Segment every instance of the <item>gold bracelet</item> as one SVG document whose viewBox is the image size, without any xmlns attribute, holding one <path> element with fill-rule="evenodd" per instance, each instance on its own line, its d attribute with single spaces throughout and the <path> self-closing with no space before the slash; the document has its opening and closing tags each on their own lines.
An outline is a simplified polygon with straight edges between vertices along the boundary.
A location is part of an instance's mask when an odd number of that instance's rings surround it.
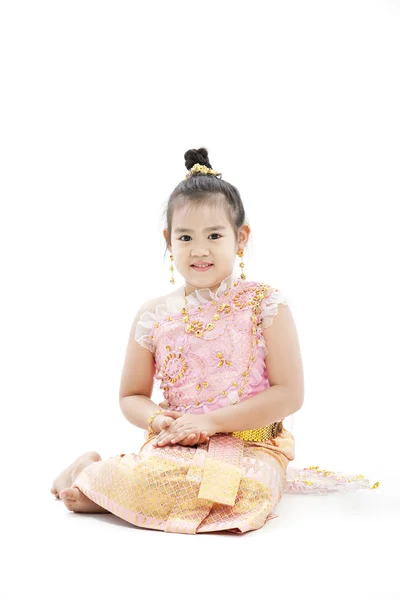
<svg viewBox="0 0 400 600">
<path fill-rule="evenodd" d="M 156 435 L 156 433 L 151 426 L 151 424 L 154 419 L 158 414 L 162 414 L 163 412 L 162 410 L 158 410 L 148 418 L 148 429 L 149 435 Z"/>
</svg>

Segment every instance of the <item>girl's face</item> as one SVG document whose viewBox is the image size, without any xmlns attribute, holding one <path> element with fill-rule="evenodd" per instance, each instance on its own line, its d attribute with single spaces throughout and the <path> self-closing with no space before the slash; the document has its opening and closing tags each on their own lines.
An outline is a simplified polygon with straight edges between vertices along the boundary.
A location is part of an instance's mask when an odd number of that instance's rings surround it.
<svg viewBox="0 0 400 600">
<path fill-rule="evenodd" d="M 250 230 L 247 225 L 243 225 L 239 233 L 239 241 L 236 242 L 233 228 L 228 220 L 224 209 L 220 207 L 193 206 L 174 209 L 171 227 L 171 246 L 167 246 L 174 258 L 173 267 L 185 278 L 186 294 L 190 294 L 195 290 L 201 288 L 210 288 L 211 291 L 215 292 L 221 281 L 232 273 L 237 255 L 237 250 L 245 248 Z M 202 270 L 194 268 L 193 264 L 208 263 L 213 264 L 210 268 Z M 167 241 L 167 230 L 164 230 L 164 236 Z"/>
</svg>

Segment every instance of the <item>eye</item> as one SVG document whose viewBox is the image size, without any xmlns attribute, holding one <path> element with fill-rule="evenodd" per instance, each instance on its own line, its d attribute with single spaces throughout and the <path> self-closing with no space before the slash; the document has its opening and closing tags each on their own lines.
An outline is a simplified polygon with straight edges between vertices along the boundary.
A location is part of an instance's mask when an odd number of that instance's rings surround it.
<svg viewBox="0 0 400 600">
<path fill-rule="evenodd" d="M 218 237 L 219 238 L 215 238 L 213 239 L 218 239 L 223 236 L 219 235 L 221 234 L 216 233 L 213 233 L 209 235 L 217 235 Z M 190 236 L 188 235 L 184 235 L 180 237 L 179 240 L 185 241 L 187 240 L 182 240 L 182 238 L 186 237 L 190 238 Z"/>
</svg>

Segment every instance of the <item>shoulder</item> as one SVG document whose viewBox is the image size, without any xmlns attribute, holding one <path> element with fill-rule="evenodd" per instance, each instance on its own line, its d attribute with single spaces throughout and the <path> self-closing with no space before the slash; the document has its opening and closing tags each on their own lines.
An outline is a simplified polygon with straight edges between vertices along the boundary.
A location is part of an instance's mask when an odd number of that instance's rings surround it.
<svg viewBox="0 0 400 600">
<path fill-rule="evenodd" d="M 250 292 L 254 292 L 255 296 L 259 298 L 269 304 L 272 303 L 287 303 L 287 294 L 282 289 L 277 287 L 273 284 L 265 281 L 257 280 L 246 281 L 241 283 L 241 288 L 249 291 Z"/>
<path fill-rule="evenodd" d="M 136 322 L 140 320 L 145 317 L 152 317 L 156 318 L 161 313 L 159 312 L 163 310 L 170 304 L 173 299 L 177 297 L 177 290 L 174 290 L 173 292 L 160 296 L 150 298 L 142 303 L 137 310 L 135 317 Z"/>
<path fill-rule="evenodd" d="M 258 324 L 261 324 L 262 328 L 269 327 L 272 323 L 278 312 L 290 312 L 289 307 L 286 311 L 280 308 L 280 306 L 288 307 L 289 302 L 286 292 L 272 284 L 265 281 L 260 281 L 258 280 L 247 283 L 246 287 L 254 288 L 254 291 L 256 299 L 259 303 L 259 315 Z"/>
<path fill-rule="evenodd" d="M 154 325 L 160 320 L 168 314 L 173 314 L 176 310 L 177 303 L 179 299 L 180 290 L 179 289 L 167 294 L 151 298 L 142 303 L 136 312 L 132 326 L 132 333 L 136 341 L 141 345 L 153 351 L 152 340 L 150 335 Z"/>
</svg>

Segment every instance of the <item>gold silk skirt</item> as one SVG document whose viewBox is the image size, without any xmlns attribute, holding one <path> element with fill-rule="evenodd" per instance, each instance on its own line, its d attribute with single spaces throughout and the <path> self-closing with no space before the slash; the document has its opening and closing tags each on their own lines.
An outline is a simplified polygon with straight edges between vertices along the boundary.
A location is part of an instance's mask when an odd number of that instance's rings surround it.
<svg viewBox="0 0 400 600">
<path fill-rule="evenodd" d="M 122 454 L 91 464 L 82 471 L 72 485 L 78 488 L 93 501 L 115 515 L 136 526 L 169 532 L 192 534 L 226 530 L 239 534 L 260 528 L 269 520 L 279 516 L 272 511 L 281 498 L 286 487 L 286 473 L 289 462 L 294 459 L 295 440 L 280 422 L 272 424 L 265 428 L 243 432 L 219 433 L 211 437 L 209 441 L 195 446 L 182 446 L 178 444 L 155 447 L 150 443 L 154 436 L 148 438 L 138 453 Z"/>
</svg>

